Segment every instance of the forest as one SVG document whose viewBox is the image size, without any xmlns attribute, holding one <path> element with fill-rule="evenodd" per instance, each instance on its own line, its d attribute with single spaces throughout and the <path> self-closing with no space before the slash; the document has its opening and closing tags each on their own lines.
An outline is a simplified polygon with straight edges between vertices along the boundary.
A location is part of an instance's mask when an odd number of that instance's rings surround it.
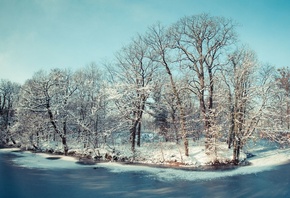
<svg viewBox="0 0 290 198">
<path fill-rule="evenodd" d="M 278 143 L 282 148 L 290 145 L 290 68 L 286 66 L 275 66 L 261 61 L 250 47 L 242 43 L 236 30 L 238 25 L 231 19 L 204 14 L 185 16 L 167 27 L 158 22 L 147 28 L 146 32 L 135 35 L 128 44 L 118 51 L 113 59 L 102 65 L 91 64 L 73 71 L 69 68 L 65 69 L 56 68 L 49 71 L 44 70 L 38 71 L 22 85 L 3 78 L 0 82 L 0 146 L 10 145 L 38 151 L 60 153 L 68 156 L 76 152 L 93 151 L 90 156 L 103 157 L 99 152 L 100 148 L 107 148 L 106 156 L 122 155 L 121 146 L 126 147 L 132 154 L 125 160 L 132 160 L 138 157 L 138 150 L 146 143 L 156 144 L 161 142 L 180 145 L 180 153 L 185 157 L 190 155 L 190 146 L 196 141 L 202 141 L 205 154 L 217 156 L 221 145 L 226 145 L 232 153 L 231 163 L 239 164 L 241 152 L 248 141 L 256 141 L 264 139 Z"/>
</svg>

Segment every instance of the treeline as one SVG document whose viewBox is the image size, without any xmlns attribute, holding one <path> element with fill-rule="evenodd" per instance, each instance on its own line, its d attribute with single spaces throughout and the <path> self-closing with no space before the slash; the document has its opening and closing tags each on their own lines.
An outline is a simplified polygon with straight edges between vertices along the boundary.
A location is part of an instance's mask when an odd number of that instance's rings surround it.
<svg viewBox="0 0 290 198">
<path fill-rule="evenodd" d="M 290 129 L 290 71 L 287 66 L 278 70 L 268 64 L 263 64 L 258 61 L 254 51 L 239 42 L 235 24 L 231 19 L 201 14 L 182 18 L 175 23 L 166 27 L 158 23 L 148 28 L 147 32 L 135 36 L 128 45 L 124 46 L 110 63 L 99 67 L 93 64 L 76 71 L 58 69 L 37 72 L 21 86 L 6 80 L 1 80 L 0 89 L 1 140 L 4 145 L 11 141 L 31 146 L 37 149 L 41 149 L 45 143 L 62 142 L 64 155 L 77 143 L 85 148 L 98 148 L 103 144 L 107 144 L 113 147 L 117 144 L 124 144 L 129 143 L 133 153 L 136 146 L 142 146 L 142 132 L 149 131 L 156 133 L 166 141 L 172 141 L 184 144 L 184 155 L 189 156 L 189 140 L 205 137 L 205 151 L 209 154 L 216 154 L 222 142 L 227 142 L 229 148 L 233 148 L 233 162 L 239 162 L 239 153 L 249 139 L 264 137 L 285 144 L 289 142 L 287 133 Z"/>
</svg>

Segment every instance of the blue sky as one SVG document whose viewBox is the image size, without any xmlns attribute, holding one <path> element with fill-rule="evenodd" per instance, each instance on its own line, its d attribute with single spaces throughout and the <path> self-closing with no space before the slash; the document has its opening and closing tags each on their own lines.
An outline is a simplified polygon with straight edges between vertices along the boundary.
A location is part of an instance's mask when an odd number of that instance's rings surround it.
<svg viewBox="0 0 290 198">
<path fill-rule="evenodd" d="M 241 25 L 237 28 L 241 42 L 246 44 L 256 52 L 260 61 L 280 67 L 290 65 L 290 0 L 285 0 L 0 0 L 0 79 L 8 79 L 15 82 L 23 83 L 27 79 L 32 77 L 33 73 L 41 69 L 62 68 L 68 68 L 77 69 L 94 62 L 100 65 L 104 62 L 112 60 L 115 52 L 125 45 L 138 33 L 144 33 L 149 26 L 159 21 L 164 24 L 168 25 L 175 22 L 183 16 L 204 13 L 208 13 L 214 16 L 223 16 L 232 19 Z"/>
</svg>

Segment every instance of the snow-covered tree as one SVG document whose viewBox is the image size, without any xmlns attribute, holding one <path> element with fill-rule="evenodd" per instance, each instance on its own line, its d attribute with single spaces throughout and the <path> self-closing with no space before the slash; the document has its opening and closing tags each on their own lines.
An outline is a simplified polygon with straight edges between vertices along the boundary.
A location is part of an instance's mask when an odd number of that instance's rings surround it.
<svg viewBox="0 0 290 198">
<path fill-rule="evenodd" d="M 188 148 L 187 132 L 186 125 L 186 120 L 184 106 L 180 92 L 180 90 L 175 79 L 173 71 L 180 66 L 178 61 L 177 61 L 179 57 L 178 54 L 171 53 L 173 47 L 172 38 L 169 33 L 168 28 L 163 27 L 160 23 L 149 28 L 146 37 L 146 44 L 154 51 L 154 56 L 152 56 L 152 60 L 158 64 L 160 68 L 163 68 L 164 73 L 166 73 L 168 77 L 170 86 L 171 87 L 173 96 L 176 101 L 176 105 L 178 109 L 179 113 L 179 118 L 181 131 L 181 135 L 184 145 L 184 152 L 187 157 L 189 155 Z"/>
<path fill-rule="evenodd" d="M 290 107 L 289 109 L 290 103 L 289 89 L 290 85 L 290 71 L 287 67 L 285 68 L 281 68 L 273 72 L 272 73 L 273 85 L 270 93 L 268 94 L 271 99 L 266 111 L 264 112 L 265 116 L 263 120 L 263 127 L 261 127 L 261 136 L 275 142 L 279 143 L 282 147 L 290 145 L 289 135 Z"/>
<path fill-rule="evenodd" d="M 283 67 L 285 68 L 278 69 L 278 74 L 276 78 L 277 84 L 278 89 L 279 89 L 281 94 L 278 95 L 280 95 L 279 100 L 282 101 L 278 104 L 280 104 L 280 116 L 281 126 L 289 131 L 290 131 L 290 71 L 289 67 Z"/>
<path fill-rule="evenodd" d="M 105 143 L 106 139 L 109 135 L 107 125 L 107 117 L 109 112 L 107 86 L 104 80 L 102 71 L 94 64 L 92 64 L 75 72 L 74 78 L 74 82 L 78 88 L 75 94 L 73 104 L 74 108 L 70 112 L 71 116 L 74 117 L 74 122 L 76 126 L 78 141 L 82 142 L 85 148 L 89 148 L 91 147 L 96 148 L 100 147 L 100 143 Z"/>
<path fill-rule="evenodd" d="M 157 72 L 157 68 L 151 57 L 152 55 L 151 50 L 145 42 L 142 36 L 138 35 L 137 38 L 133 39 L 130 44 L 122 48 L 116 55 L 116 62 L 114 66 L 110 71 L 113 75 L 119 98 L 116 102 L 118 108 L 123 117 L 126 121 L 130 122 L 130 135 L 131 147 L 134 152 L 135 149 L 135 145 L 140 146 L 141 131 L 142 119 L 146 105 L 146 103 L 149 97 L 153 87 L 155 76 Z M 137 135 L 137 141 L 136 140 Z"/>
<path fill-rule="evenodd" d="M 176 99 L 172 93 L 172 88 L 171 90 L 170 84 L 168 84 L 166 76 L 159 75 L 154 88 L 153 91 L 152 97 L 152 101 L 150 104 L 150 110 L 151 110 L 150 114 L 153 118 L 154 120 L 153 125 L 154 123 L 155 128 L 161 136 L 163 136 L 166 142 L 169 141 L 174 141 L 179 142 L 180 135 L 178 133 L 179 124 L 178 119 L 178 111 L 176 103 Z"/>
<path fill-rule="evenodd" d="M 12 137 L 11 136 L 10 127 L 14 124 L 15 120 L 15 112 L 16 106 L 18 99 L 18 95 L 21 86 L 19 84 L 11 82 L 11 81 L 2 79 L 0 82 L 0 145 L 2 141 L 6 145 L 10 140 L 14 141 Z"/>
<path fill-rule="evenodd" d="M 192 79 L 189 81 L 192 92 L 198 97 L 201 115 L 204 123 L 204 129 L 206 137 L 205 147 L 206 145 L 206 152 L 210 153 L 210 146 L 212 137 L 210 127 L 212 126 L 210 117 L 214 108 L 214 98 L 215 86 L 214 88 L 215 81 L 214 79 L 217 72 L 225 63 L 223 60 L 227 52 L 229 46 L 236 42 L 236 38 L 235 25 L 232 20 L 221 17 L 212 16 L 205 14 L 195 15 L 182 18 L 171 27 L 170 32 L 170 36 L 172 37 L 174 44 L 174 48 L 178 49 L 178 53 L 181 55 L 180 60 L 183 68 L 189 69 L 192 74 Z"/>
<path fill-rule="evenodd" d="M 18 114 L 17 115 L 19 120 L 18 125 L 15 129 L 17 133 L 30 133 L 34 130 L 37 134 L 39 129 L 48 127 L 50 130 L 45 131 L 49 136 L 52 131 L 54 141 L 57 135 L 61 140 L 63 147 L 64 154 L 66 155 L 68 151 L 67 136 L 69 130 L 69 126 L 71 126 L 70 119 L 68 112 L 72 107 L 71 102 L 72 96 L 77 87 L 71 86 L 72 76 L 71 72 L 55 69 L 48 73 L 41 71 L 36 73 L 32 79 L 26 81 L 22 88 L 20 95 L 20 99 L 17 110 Z M 42 124 L 38 119 L 40 117 L 44 118 Z M 26 122 L 27 117 L 30 122 L 28 126 Z M 20 131 L 24 129 L 28 131 Z"/>
<path fill-rule="evenodd" d="M 244 47 L 237 49 L 234 53 L 229 56 L 229 65 L 222 71 L 223 81 L 226 89 L 221 89 L 225 97 L 223 101 L 219 101 L 223 109 L 224 120 L 227 120 L 225 130 L 228 131 L 228 135 L 227 139 L 229 148 L 233 147 L 233 162 L 238 163 L 241 150 L 247 141 L 255 135 L 255 132 L 261 122 L 264 118 L 264 113 L 270 101 L 270 92 L 272 87 L 271 78 L 269 74 L 270 70 L 267 70 L 267 75 L 261 73 L 266 72 L 265 68 L 261 67 L 257 60 L 254 52 Z"/>
</svg>

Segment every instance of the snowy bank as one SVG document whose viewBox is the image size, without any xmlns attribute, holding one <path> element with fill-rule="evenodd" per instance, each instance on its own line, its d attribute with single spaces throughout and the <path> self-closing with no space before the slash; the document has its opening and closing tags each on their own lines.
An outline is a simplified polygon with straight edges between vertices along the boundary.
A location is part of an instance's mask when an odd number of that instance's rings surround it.
<svg viewBox="0 0 290 198">
<path fill-rule="evenodd" d="M 277 166 L 283 164 L 288 163 L 290 159 L 290 149 L 280 149 L 271 147 L 266 149 L 259 146 L 250 149 L 254 156 L 248 159 L 251 165 L 247 166 L 243 166 L 229 170 L 221 170 L 215 171 L 211 170 L 203 171 L 192 171 L 173 168 L 160 168 L 147 166 L 143 166 L 131 164 L 129 165 L 117 163 L 116 162 L 100 163 L 93 165 L 86 166 L 78 164 L 78 159 L 72 157 L 40 153 L 22 152 L 14 152 L 20 149 L 0 149 L 0 152 L 10 152 L 20 157 L 13 158 L 13 161 L 16 165 L 29 168 L 50 169 L 62 169 L 66 168 L 70 169 L 72 168 L 76 169 L 81 168 L 95 168 L 100 167 L 108 169 L 108 170 L 117 174 L 123 172 L 127 172 L 129 171 L 146 173 L 147 176 L 155 179 L 168 181 L 169 180 L 187 180 L 191 181 L 196 180 L 207 180 L 239 175 L 252 174 L 273 169 Z M 192 156 L 189 156 L 188 159 L 184 158 L 183 160 L 193 159 L 201 164 L 209 161 L 205 158 L 205 154 L 202 154 L 200 148 L 196 147 L 196 150 L 192 150 Z M 160 155 L 166 156 L 166 152 Z M 157 152 L 155 155 L 160 157 Z M 52 157 L 56 160 L 51 160 Z"/>
<path fill-rule="evenodd" d="M 243 175 L 256 173 L 273 169 L 277 166 L 284 164 L 289 162 L 290 158 L 290 149 L 281 150 L 277 149 L 276 150 L 272 150 L 262 153 L 258 156 L 248 159 L 251 165 L 247 166 L 242 166 L 235 169 L 219 171 L 208 170 L 206 171 L 192 171 L 168 168 L 164 169 L 160 168 L 155 168 L 143 166 L 126 165 L 122 165 L 115 163 L 99 164 L 101 165 L 97 165 L 101 167 L 108 168 L 112 172 L 118 173 L 121 172 L 133 171 L 138 172 L 143 172 L 147 173 L 151 177 L 158 179 L 167 181 L 170 180 L 186 180 L 190 181 L 201 180 L 208 180 L 226 177 L 238 175 Z"/>
</svg>

